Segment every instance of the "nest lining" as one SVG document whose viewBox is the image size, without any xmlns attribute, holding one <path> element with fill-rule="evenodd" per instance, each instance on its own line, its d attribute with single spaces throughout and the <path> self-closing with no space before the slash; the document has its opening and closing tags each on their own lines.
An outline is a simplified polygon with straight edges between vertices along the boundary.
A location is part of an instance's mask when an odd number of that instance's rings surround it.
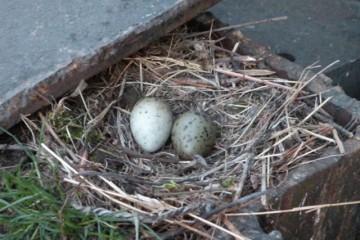
<svg viewBox="0 0 360 240">
<path fill-rule="evenodd" d="M 323 99 L 320 95 L 307 92 L 305 86 L 310 80 L 306 78 L 292 81 L 280 78 L 259 59 L 251 56 L 243 56 L 222 48 L 218 41 L 203 35 L 188 36 L 192 31 L 183 25 L 170 34 L 111 67 L 86 83 L 82 82 L 74 93 L 61 99 L 51 110 L 45 112 L 41 118 L 46 124 L 45 143 L 32 142 L 41 149 L 41 158 L 62 168 L 58 175 L 64 182 L 64 191 L 68 191 L 71 204 L 77 209 L 101 215 L 111 214 L 125 219 L 138 219 L 143 222 L 153 224 L 153 228 L 161 235 L 186 229 L 204 237 L 211 233 L 207 226 L 225 231 L 229 226 L 222 227 L 217 222 L 220 213 L 235 213 L 246 203 L 261 196 L 262 203 L 266 204 L 266 190 L 282 185 L 288 171 L 302 165 L 317 160 L 326 147 L 335 146 L 342 152 L 343 132 L 332 123 L 332 117 L 321 108 L 330 99 Z M 175 117 L 188 110 L 204 111 L 215 123 L 221 132 L 210 156 L 196 156 L 190 161 L 180 160 L 173 149 L 170 141 L 157 153 L 144 153 L 134 141 L 130 131 L 129 118 L 131 109 L 137 100 L 145 96 L 154 96 L 162 98 L 169 103 Z M 36 120 L 25 119 L 32 131 L 39 134 Z"/>
</svg>

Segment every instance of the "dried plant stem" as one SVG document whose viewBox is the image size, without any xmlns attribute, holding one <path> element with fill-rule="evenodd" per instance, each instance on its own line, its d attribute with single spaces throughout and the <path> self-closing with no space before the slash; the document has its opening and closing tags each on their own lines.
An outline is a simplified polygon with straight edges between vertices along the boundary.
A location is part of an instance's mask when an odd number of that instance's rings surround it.
<svg viewBox="0 0 360 240">
<path fill-rule="evenodd" d="M 291 137 L 297 133 L 297 131 L 292 129 L 291 130 L 292 132 L 288 132 L 290 133 L 276 142 L 270 147 L 267 148 L 260 153 L 256 158 L 260 158 L 262 157 L 274 147 L 280 144 Z M 288 130 L 290 131 L 290 129 Z"/>
<path fill-rule="evenodd" d="M 328 98 L 319 105 L 309 114 L 300 122 L 299 121 L 298 126 L 301 126 L 302 125 L 311 117 L 320 109 L 329 101 L 330 101 L 332 97 L 330 97 Z"/>
<path fill-rule="evenodd" d="M 225 210 L 233 207 L 237 205 L 240 205 L 245 204 L 265 194 L 269 193 L 269 190 L 268 190 L 261 192 L 257 192 L 246 196 L 242 198 L 236 200 L 230 203 L 221 205 L 218 207 L 212 210 L 206 212 L 200 217 L 197 216 L 193 214 L 188 214 L 192 217 L 198 220 L 204 220 L 216 214 L 220 213 Z M 172 232 L 165 235 L 168 235 L 165 237 L 172 237 L 181 234 L 184 230 L 185 229 L 181 229 L 176 232 Z M 236 237 L 233 235 L 232 235 L 232 236 Z"/>
<path fill-rule="evenodd" d="M 146 216 L 152 217 L 154 216 L 150 213 L 144 211 L 136 207 L 134 207 L 130 205 L 118 200 L 110 195 L 119 196 L 119 194 L 111 191 L 101 189 L 90 182 L 89 181 L 85 181 L 89 184 L 87 185 L 85 185 L 82 183 L 69 178 L 64 178 L 64 180 L 68 182 L 76 185 L 83 186 L 87 187 L 97 192 L 101 195 L 105 197 L 113 202 L 126 209 L 139 213 L 143 214 Z"/>
<path fill-rule="evenodd" d="M 308 206 L 300 207 L 296 207 L 291 209 L 281 210 L 270 211 L 262 212 L 242 213 L 235 213 L 225 214 L 228 216 L 253 216 L 275 214 L 289 213 L 293 212 L 308 211 L 312 211 L 324 208 L 336 207 L 343 206 L 357 205 L 360 204 L 360 201 L 349 201 L 351 202 L 346 202 L 330 204 L 324 204 Z"/>
<path fill-rule="evenodd" d="M 265 161 L 265 159 L 261 161 L 262 168 L 261 185 L 261 191 L 266 191 L 267 187 L 267 179 L 266 162 L 270 160 L 269 159 L 268 157 Z M 265 206 L 267 205 L 267 200 L 266 195 L 262 195 L 261 198 L 262 205 Z"/>
<path fill-rule="evenodd" d="M 310 131 L 308 130 L 303 128 L 299 128 L 298 130 L 307 134 L 317 137 L 319 139 L 323 139 L 321 140 L 327 141 L 332 143 L 336 143 L 336 141 L 335 140 L 328 137 L 324 136 L 320 134 L 314 133 L 316 132 Z M 331 128 L 332 130 L 332 126 L 328 125 L 330 126 L 327 128 L 325 129 Z"/>
<path fill-rule="evenodd" d="M 197 216 L 193 214 L 190 214 L 188 215 L 199 221 L 207 225 L 217 229 L 230 235 L 236 238 L 236 239 L 245 240 L 250 240 L 250 239 L 243 236 L 241 236 L 224 228 L 209 221 L 203 218 Z"/>
<path fill-rule="evenodd" d="M 341 140 L 336 129 L 334 129 L 336 128 L 332 129 L 332 132 L 335 140 L 339 149 L 339 151 L 341 154 L 345 154 L 345 148 L 342 141 Z"/>
<path fill-rule="evenodd" d="M 243 131 L 241 135 L 240 134 L 239 138 L 233 143 L 236 144 L 243 139 L 243 138 L 247 132 L 253 124 L 257 118 L 264 110 L 268 105 L 268 104 L 271 100 L 273 98 L 270 98 L 262 107 L 256 114 L 249 122 L 246 127 Z"/>
<path fill-rule="evenodd" d="M 311 150 L 312 151 L 307 151 L 307 152 L 301 155 L 297 156 L 294 153 L 294 156 L 292 156 L 292 160 L 291 160 L 286 164 L 289 165 L 297 161 L 298 160 L 303 158 L 311 154 L 321 150 L 322 149 L 328 146 L 329 144 L 328 142 L 316 148 Z M 298 153 L 304 145 L 305 147 L 305 143 L 303 141 L 298 148 L 298 152 L 297 150 Z M 306 162 L 308 162 L 307 160 Z"/>
<path fill-rule="evenodd" d="M 225 204 L 222 205 L 214 209 L 209 211 L 202 215 L 203 218 L 207 218 L 211 216 L 219 213 L 225 210 L 233 207 L 237 205 L 245 204 L 245 203 L 250 201 L 254 199 L 262 196 L 270 192 L 267 190 L 265 191 L 264 191 L 253 193 L 239 199 L 237 199 L 229 203 Z"/>
<path fill-rule="evenodd" d="M 294 154 L 297 150 L 297 148 L 300 146 L 297 146 L 293 148 L 284 153 L 284 157 L 287 158 L 288 158 Z M 326 134 L 332 131 L 332 127 L 327 127 L 323 129 L 319 132 L 322 134 Z M 317 137 L 311 137 L 305 141 L 304 144 L 307 145 L 316 140 L 317 140 Z"/>
<path fill-rule="evenodd" d="M 173 220 L 173 222 L 177 224 L 185 229 L 186 229 L 199 235 L 203 237 L 205 237 L 205 239 L 211 239 L 212 237 L 210 235 L 203 231 L 195 228 L 196 227 L 189 226 L 189 225 L 177 220 Z"/>
<path fill-rule="evenodd" d="M 254 155 L 250 153 L 248 157 L 245 160 L 245 162 L 241 176 L 238 186 L 236 189 L 236 192 L 234 196 L 233 200 L 239 199 L 242 193 L 244 185 L 245 185 L 245 181 L 247 177 L 250 165 L 251 167 L 253 161 Z"/>
<path fill-rule="evenodd" d="M 21 118 L 21 119 L 27 127 L 31 134 L 32 138 L 33 145 L 34 144 L 36 144 L 37 140 L 36 141 L 36 137 L 34 133 L 33 128 L 40 132 L 41 130 L 36 124 L 27 117 L 24 115 L 20 114 Z"/>
<path fill-rule="evenodd" d="M 228 75 L 234 77 L 238 77 L 238 78 L 252 81 L 270 86 L 279 88 L 290 91 L 294 91 L 294 89 L 290 87 L 283 85 L 271 82 L 271 81 L 259 79 L 259 78 L 252 77 L 244 74 L 237 73 L 230 71 L 218 68 L 215 68 L 214 71 Z"/>
<path fill-rule="evenodd" d="M 246 27 L 248 26 L 266 23 L 270 23 L 270 22 L 287 20 L 288 17 L 286 16 L 281 16 L 279 17 L 269 18 L 261 20 L 255 21 L 250 22 L 241 24 L 234 25 L 212 29 L 211 32 L 217 32 L 229 30 Z M 200 32 L 192 34 L 189 34 L 185 37 L 190 38 L 208 33 L 211 31 L 202 31 L 204 32 Z"/>
<path fill-rule="evenodd" d="M 36 151 L 36 148 L 28 145 L 16 144 L 0 144 L 0 150 L 4 150 L 21 151 Z"/>
<path fill-rule="evenodd" d="M 256 60 L 256 59 L 252 57 L 248 56 L 244 56 L 240 55 L 241 56 L 225 57 L 221 58 L 217 58 L 215 59 L 215 63 L 228 62 L 232 61 L 230 60 L 241 62 L 257 61 Z M 270 71 L 273 73 L 275 72 Z M 267 71 L 269 71 L 268 69 Z"/>
<path fill-rule="evenodd" d="M 244 153 L 237 157 L 236 157 L 232 160 L 226 163 L 222 164 L 219 166 L 215 167 L 201 175 L 200 174 L 200 179 L 202 179 L 222 169 L 226 167 L 228 168 L 233 165 L 236 164 L 245 159 L 251 158 L 252 157 L 251 153 Z"/>
<path fill-rule="evenodd" d="M 160 162 L 169 163 L 178 163 L 178 160 L 176 159 L 161 158 L 156 155 L 152 154 L 142 153 L 134 151 L 131 150 L 119 144 L 117 145 L 122 151 L 122 152 L 129 156 L 133 157 L 144 158 L 152 160 L 155 160 Z"/>
<path fill-rule="evenodd" d="M 76 162 L 78 161 L 78 157 L 72 152 L 60 138 L 49 123 L 48 123 L 46 119 L 40 111 L 39 115 L 41 119 L 45 125 L 46 128 L 51 135 L 60 146 L 66 150 L 66 151 L 71 157 L 74 162 Z"/>
<path fill-rule="evenodd" d="M 354 137 L 354 134 L 344 128 L 338 124 L 331 120 L 325 117 L 318 113 L 316 113 L 315 112 L 314 117 L 322 121 L 331 125 L 337 130 L 341 133 L 345 135 L 346 137 L 350 138 Z"/>
<path fill-rule="evenodd" d="M 340 157 L 343 155 L 341 154 L 334 154 L 336 155 L 331 155 L 315 159 L 306 161 L 307 162 L 302 162 L 296 165 L 292 165 L 294 166 L 288 168 L 288 170 L 294 169 L 302 165 L 310 164 L 310 163 L 318 161 L 327 159 L 332 158 Z"/>
<path fill-rule="evenodd" d="M 98 187 L 97 187 L 85 178 L 84 177 L 80 175 L 80 177 L 91 189 L 95 190 L 101 194 L 102 195 L 113 201 L 126 208 L 143 214 L 149 215 L 150 214 L 137 208 L 131 206 L 111 197 L 108 193 L 112 193 L 110 191 L 106 191 Z M 77 175 L 78 173 L 75 169 L 51 150 L 43 143 L 42 142 L 41 147 L 44 149 L 51 155 L 61 163 L 68 173 L 71 173 Z M 64 179 L 70 182 L 75 183 L 78 185 L 82 184 L 81 183 L 68 178 Z"/>
<path fill-rule="evenodd" d="M 248 239 L 250 238 L 247 238 L 241 234 L 235 225 L 229 220 L 225 214 L 221 214 L 221 219 L 224 224 L 229 230 L 237 235 L 242 237 L 241 239 L 239 238 L 235 238 L 235 240 Z"/>
<path fill-rule="evenodd" d="M 331 67 L 339 62 L 339 60 L 337 60 L 330 64 L 325 67 L 318 72 L 313 75 L 310 79 L 305 82 L 304 81 L 305 78 L 306 80 L 307 74 L 302 75 L 299 80 L 299 82 L 303 83 L 295 92 L 292 98 L 289 99 L 290 104 L 291 103 L 294 102 L 297 97 L 298 97 L 300 92 L 311 82 L 318 76 Z M 306 71 L 307 70 L 304 70 L 304 74 Z M 306 72 L 309 73 L 309 71 Z"/>
</svg>

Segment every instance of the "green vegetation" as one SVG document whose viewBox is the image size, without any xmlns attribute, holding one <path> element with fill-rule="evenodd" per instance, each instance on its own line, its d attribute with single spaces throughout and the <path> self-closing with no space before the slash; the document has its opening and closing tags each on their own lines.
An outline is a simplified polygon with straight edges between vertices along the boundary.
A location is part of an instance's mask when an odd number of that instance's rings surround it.
<svg viewBox="0 0 360 240">
<path fill-rule="evenodd" d="M 71 139 L 68 137 L 71 136 L 72 140 L 75 141 L 79 140 L 86 135 L 86 139 L 91 143 L 97 143 L 105 139 L 104 138 L 103 135 L 99 132 L 95 130 L 93 131 L 89 131 L 85 134 L 87 128 L 82 125 L 84 125 L 83 121 L 84 113 L 76 112 L 76 110 L 72 111 L 66 108 L 61 108 L 55 115 L 54 112 L 49 112 L 48 119 L 53 128 L 57 130 L 57 133 L 60 139 L 62 139 L 66 144 L 71 144 Z"/>
<path fill-rule="evenodd" d="M 60 190 L 59 182 L 54 181 L 46 186 L 42 186 L 33 168 L 29 170 L 24 177 L 24 171 L 19 168 L 15 173 L 11 173 L 4 170 L 0 171 L 1 179 L 0 206 L 0 222 L 2 234 L 0 237 L 7 239 L 90 239 L 94 236 L 94 239 L 122 239 L 121 237 L 124 233 L 117 226 L 119 219 L 107 217 L 97 217 L 91 214 L 86 215 L 75 209 L 68 204 L 66 195 Z"/>
<path fill-rule="evenodd" d="M 10 171 L 7 169 L 0 169 L 0 239 L 103 239 L 122 239 L 126 232 L 119 224 L 123 225 L 128 220 L 108 216 L 100 217 L 90 213 L 86 214 L 77 210 L 70 205 L 70 201 L 61 184 L 61 179 L 56 179 L 58 166 L 49 166 L 50 164 L 42 163 L 30 152 L 27 153 L 32 162 L 24 165 L 20 165 Z"/>
<path fill-rule="evenodd" d="M 233 175 L 229 176 L 228 175 L 227 179 L 224 180 L 221 185 L 225 188 L 229 188 L 235 185 L 236 177 Z"/>
</svg>

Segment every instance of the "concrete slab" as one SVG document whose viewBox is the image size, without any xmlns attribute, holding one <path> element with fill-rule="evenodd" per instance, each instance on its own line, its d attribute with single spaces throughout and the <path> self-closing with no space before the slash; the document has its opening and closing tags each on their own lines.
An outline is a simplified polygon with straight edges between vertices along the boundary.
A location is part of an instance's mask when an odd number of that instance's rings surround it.
<svg viewBox="0 0 360 240">
<path fill-rule="evenodd" d="M 20 120 L 20 114 L 30 114 L 50 103 L 56 98 L 76 87 L 81 79 L 87 79 L 100 71 L 141 48 L 180 25 L 191 19 L 220 0 L 209 0 L 205 1 L 197 0 L 116 0 L 89 1 L 85 0 L 52 2 L 44 0 L 36 0 L 30 1 L 15 0 L 11 1 L 2 1 L 0 13 L 0 127 L 9 128 Z"/>
<path fill-rule="evenodd" d="M 241 29 L 243 34 L 260 43 L 269 45 L 275 53 L 287 53 L 295 56 L 295 62 L 303 66 L 308 66 L 318 60 L 320 65 L 325 66 L 339 59 L 341 62 L 334 67 L 339 67 L 360 58 L 360 1 L 356 0 L 319 0 L 315 1 L 309 0 L 298 1 L 280 0 L 225 0 L 213 7 L 210 11 L 223 22 L 231 25 L 269 18 L 283 16 L 288 16 L 288 20 L 258 25 L 254 25 Z"/>
</svg>

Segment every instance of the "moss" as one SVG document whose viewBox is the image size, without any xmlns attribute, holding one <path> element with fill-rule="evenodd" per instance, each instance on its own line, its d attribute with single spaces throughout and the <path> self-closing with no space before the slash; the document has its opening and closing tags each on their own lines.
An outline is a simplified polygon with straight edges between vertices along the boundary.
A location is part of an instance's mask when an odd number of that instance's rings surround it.
<svg viewBox="0 0 360 240">
<path fill-rule="evenodd" d="M 170 191 L 174 190 L 178 190 L 180 187 L 180 185 L 173 181 L 171 181 L 169 182 L 164 184 L 160 186 L 160 188 L 164 188 Z"/>
<path fill-rule="evenodd" d="M 227 179 L 226 179 L 220 184 L 225 188 L 229 188 L 233 186 L 234 186 L 235 182 L 235 176 L 233 175 L 229 176 L 228 175 Z"/>
<path fill-rule="evenodd" d="M 69 110 L 63 107 L 61 110 L 55 113 L 51 111 L 48 116 L 48 120 L 60 138 L 67 144 L 71 144 L 71 138 L 73 141 L 77 141 L 84 137 L 84 134 L 86 130 L 83 125 L 81 116 L 84 114 Z M 101 141 L 105 140 L 105 138 L 101 132 L 95 130 L 88 133 L 86 137 L 87 142 L 95 144 Z"/>
</svg>

